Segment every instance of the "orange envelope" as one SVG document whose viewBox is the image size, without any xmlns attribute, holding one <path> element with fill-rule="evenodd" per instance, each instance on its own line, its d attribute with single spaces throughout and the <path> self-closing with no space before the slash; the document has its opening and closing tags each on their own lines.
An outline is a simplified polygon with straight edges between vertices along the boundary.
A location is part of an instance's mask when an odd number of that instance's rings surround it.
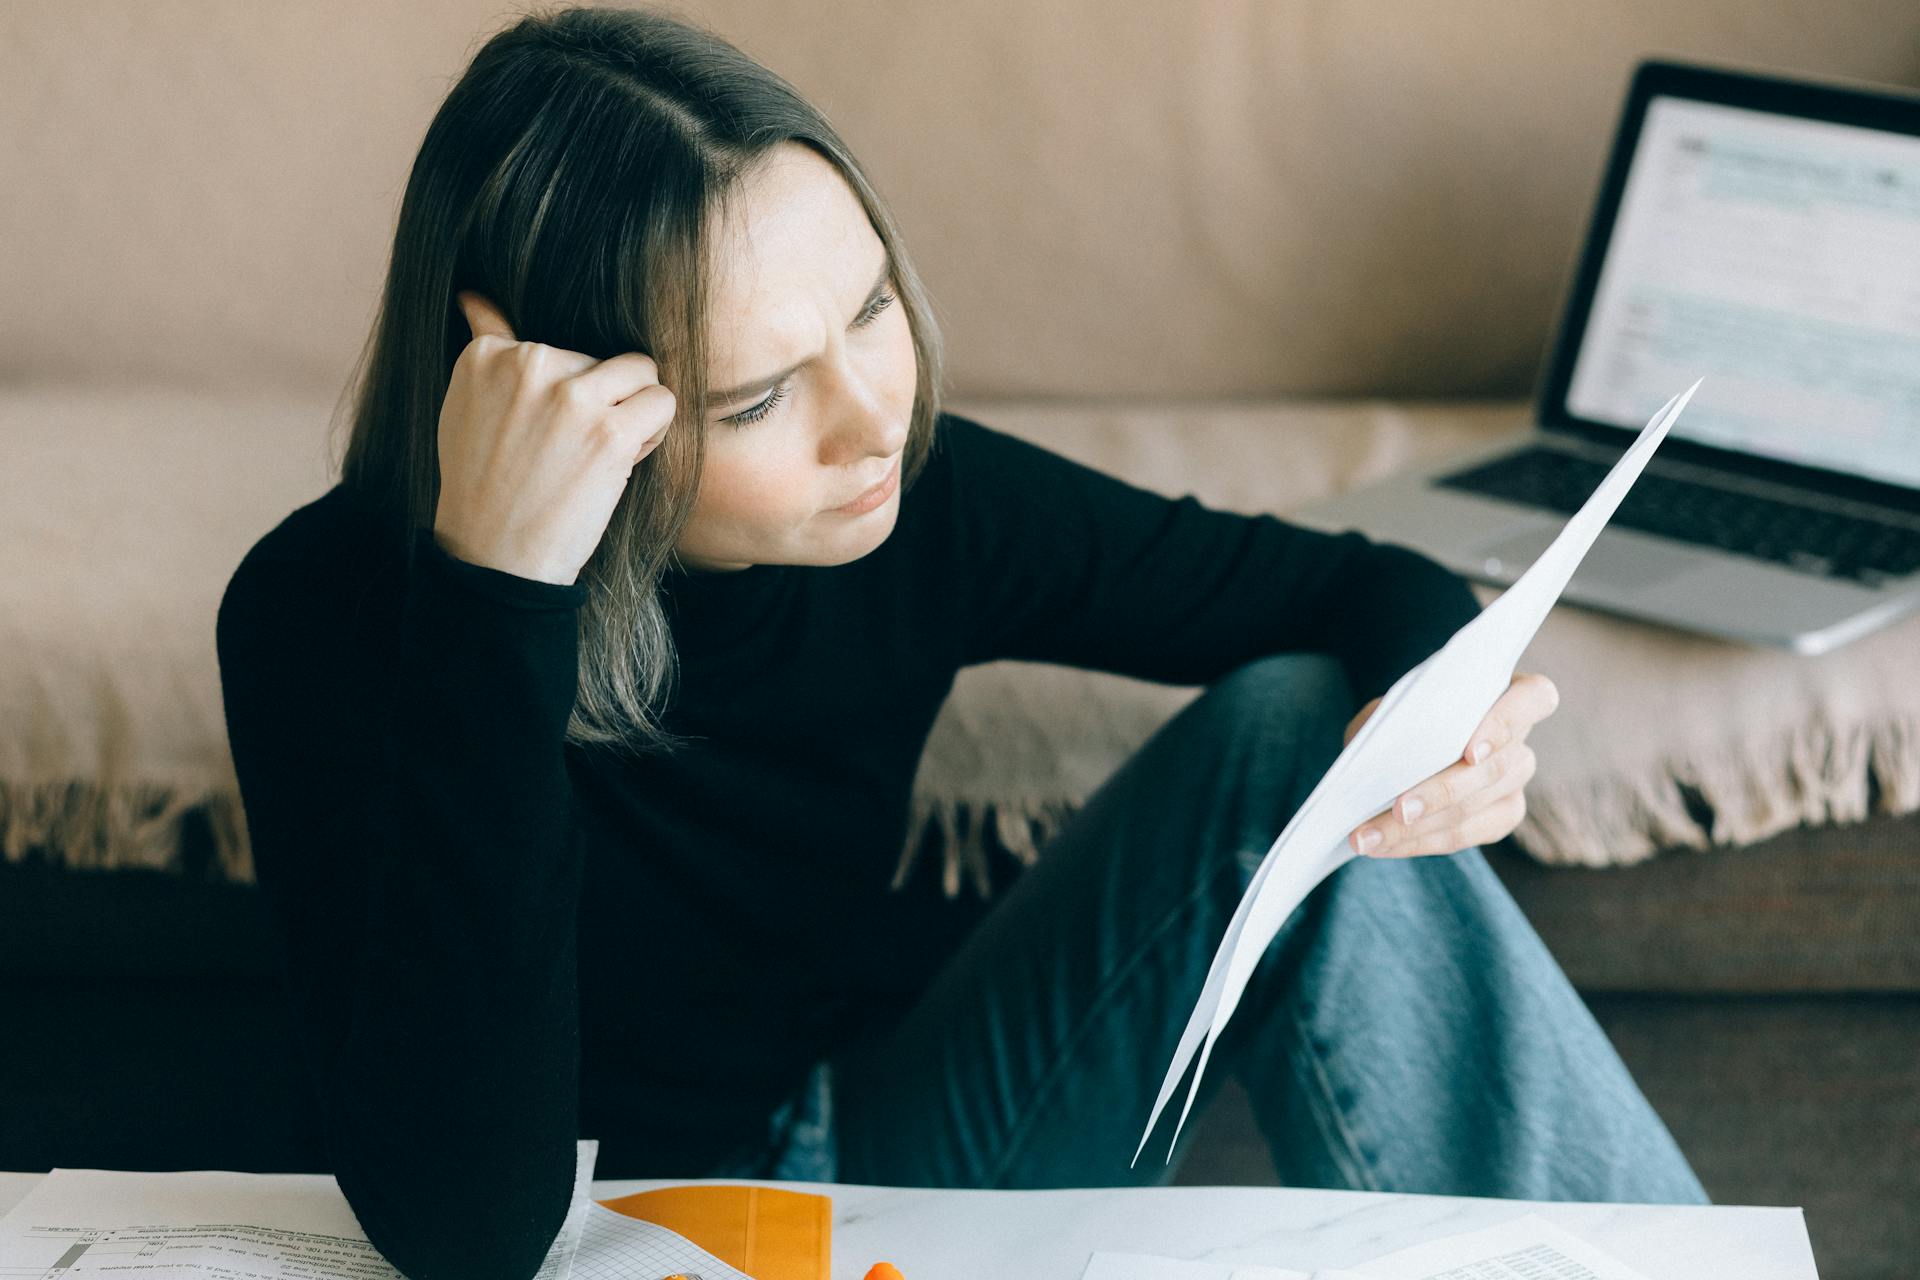
<svg viewBox="0 0 1920 1280">
<path fill-rule="evenodd" d="M 757 1186 L 701 1185 L 660 1188 L 600 1202 L 607 1208 L 669 1229 L 758 1280 L 829 1280 L 832 1218 L 830 1197 Z"/>
</svg>

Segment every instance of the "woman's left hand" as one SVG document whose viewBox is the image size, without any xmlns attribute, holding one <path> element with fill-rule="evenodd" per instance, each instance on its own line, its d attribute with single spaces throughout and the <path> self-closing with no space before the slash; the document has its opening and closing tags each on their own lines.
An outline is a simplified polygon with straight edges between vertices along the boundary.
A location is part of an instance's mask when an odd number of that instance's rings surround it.
<svg viewBox="0 0 1920 1280">
<path fill-rule="evenodd" d="M 1508 689 L 1498 698 L 1473 734 L 1461 759 L 1398 798 L 1391 809 L 1374 817 L 1350 834 L 1349 841 L 1358 853 L 1376 857 L 1403 857 L 1451 853 L 1499 840 L 1512 833 L 1525 815 L 1524 786 L 1536 771 L 1535 755 L 1525 740 L 1532 727 L 1556 709 L 1559 695 L 1552 681 L 1542 674 L 1516 673 Z M 1364 706 L 1348 724 L 1344 737 L 1348 743 L 1381 701 L 1377 697 Z"/>
</svg>

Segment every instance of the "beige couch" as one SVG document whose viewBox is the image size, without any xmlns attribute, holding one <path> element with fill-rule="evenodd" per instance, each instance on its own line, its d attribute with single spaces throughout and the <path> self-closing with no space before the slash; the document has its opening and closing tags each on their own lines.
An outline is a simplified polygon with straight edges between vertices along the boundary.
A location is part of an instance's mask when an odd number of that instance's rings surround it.
<svg viewBox="0 0 1920 1280">
<path fill-rule="evenodd" d="M 1520 429 L 1632 64 L 1647 54 L 1910 85 L 1920 81 L 1920 10 L 1901 2 L 1496 4 L 1046 2 L 875 5 L 721 0 L 681 7 L 780 71 L 828 111 L 897 209 L 949 340 L 951 406 L 1143 484 L 1243 509 L 1280 511 L 1432 453 Z M 185 984 L 232 977 L 257 937 L 185 884 L 247 878 L 246 836 L 225 753 L 211 630 L 219 589 L 253 537 L 333 482 L 335 408 L 377 300 L 400 190 L 427 120 L 477 44 L 511 14 L 474 2 L 132 5 L 29 0 L 9 6 L 0 48 L 0 327 L 0 886 L 0 994 L 30 1004 L 52 982 L 145 973 Z M 1733 648 L 1563 608 L 1528 657 L 1562 684 L 1563 711 L 1544 726 L 1528 824 L 1496 860 L 1642 1074 L 1718 1196 L 1809 1204 L 1820 1256 L 1862 1276 L 1920 1240 L 1912 1223 L 1864 1211 L 1920 1177 L 1910 1050 L 1920 957 L 1905 922 L 1919 900 L 1920 736 L 1909 688 L 1916 624 L 1813 663 Z M 1027 850 L 1190 691 L 1005 665 L 968 672 L 930 742 L 918 799 L 946 833 L 956 892 L 972 856 Z M 1834 1170 L 1805 1154 L 1832 1130 L 1810 1082 L 1835 1041 L 1888 1057 L 1841 1130 L 1891 1134 L 1888 1157 Z M 89 1141 L 84 1102 L 61 1125 L 0 1118 L 0 1160 L 128 1163 Z M 1752 1087 L 1762 1131 L 1693 1084 L 1764 1042 L 1806 1053 Z M 116 968 L 100 959 L 120 910 L 148 948 Z M 160 919 L 162 913 L 240 931 L 229 953 Z M 1553 863 L 1644 864 L 1600 873 L 1544 870 Z M 1234 1149 L 1231 1117 L 1215 1121 L 1216 1152 Z M 113 889 L 71 871 L 119 868 Z M 140 865 L 172 879 L 126 889 Z"/>
</svg>

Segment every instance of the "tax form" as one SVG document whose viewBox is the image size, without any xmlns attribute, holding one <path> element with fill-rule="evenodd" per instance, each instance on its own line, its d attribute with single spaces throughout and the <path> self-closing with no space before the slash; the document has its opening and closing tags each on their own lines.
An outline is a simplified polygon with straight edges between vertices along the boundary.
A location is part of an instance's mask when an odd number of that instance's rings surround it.
<svg viewBox="0 0 1920 1280">
<path fill-rule="evenodd" d="M 403 1280 L 402 1275 L 369 1242 L 333 1176 L 321 1174 L 263 1174 L 211 1171 L 153 1173 L 55 1168 L 0 1221 L 0 1277 L 69 1280 L 112 1273 L 118 1280 L 184 1280 L 215 1276 L 225 1280 Z M 570 1209 L 534 1280 L 567 1280 L 589 1211 L 589 1191 L 599 1143 L 585 1139 L 576 1144 L 576 1172 Z"/>
<path fill-rule="evenodd" d="M 1168 1160 L 1191 1108 L 1213 1047 L 1235 1009 L 1258 961 L 1288 917 L 1313 888 L 1354 855 L 1345 836 L 1368 819 L 1388 809 L 1396 798 L 1462 757 L 1474 730 L 1512 681 L 1515 666 L 1588 550 L 1704 378 L 1697 380 L 1658 411 L 1559 535 L 1521 577 L 1434 653 L 1395 682 L 1279 835 L 1257 869 L 1227 927 L 1136 1149 L 1135 1164 L 1190 1064 L 1193 1074 L 1168 1147 Z"/>
</svg>

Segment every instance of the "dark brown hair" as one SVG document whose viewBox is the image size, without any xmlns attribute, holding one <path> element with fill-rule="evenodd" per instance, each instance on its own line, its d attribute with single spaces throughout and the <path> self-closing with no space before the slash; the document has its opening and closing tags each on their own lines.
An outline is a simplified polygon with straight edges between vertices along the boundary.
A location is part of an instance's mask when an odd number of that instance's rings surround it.
<svg viewBox="0 0 1920 1280">
<path fill-rule="evenodd" d="M 657 587 L 692 508 L 704 453 L 709 243 L 742 176 L 764 153 L 784 141 L 807 145 L 834 165 L 857 196 L 888 252 L 917 355 L 917 393 L 902 468 L 903 490 L 923 466 L 939 411 L 943 341 L 889 209 L 825 116 L 780 77 L 693 20 L 655 8 L 575 7 L 534 10 L 486 41 L 431 120 L 405 189 L 380 308 L 348 389 L 353 405 L 341 481 L 404 547 L 409 566 L 420 531 L 431 528 L 438 494 L 437 423 L 455 362 L 472 337 L 454 295 L 471 288 L 497 305 L 517 337 L 604 358 L 627 351 L 647 352 L 677 400 L 674 426 L 661 446 L 638 464 L 600 544 L 580 573 L 588 592 L 579 617 L 579 683 L 566 740 L 645 751 L 675 745 L 657 718 L 678 667 Z"/>
</svg>

